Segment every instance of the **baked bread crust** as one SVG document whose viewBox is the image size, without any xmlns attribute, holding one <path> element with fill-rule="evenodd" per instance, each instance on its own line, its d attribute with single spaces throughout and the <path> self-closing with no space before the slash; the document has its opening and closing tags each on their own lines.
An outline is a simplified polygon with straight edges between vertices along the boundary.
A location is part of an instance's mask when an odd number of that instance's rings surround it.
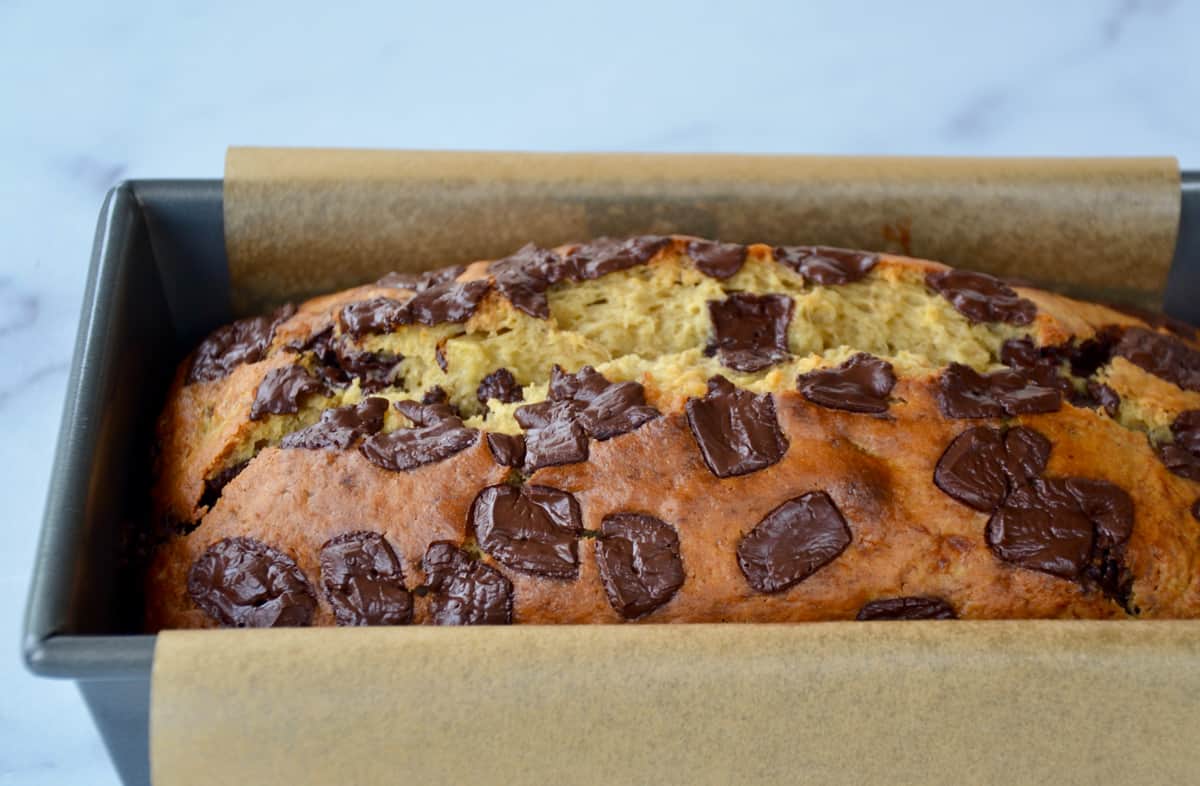
<svg viewBox="0 0 1200 786">
<path fill-rule="evenodd" d="M 854 619 L 867 604 L 901 598 L 937 599 L 962 618 L 1193 617 L 1200 611 L 1197 571 L 1200 525 L 1190 512 L 1200 490 L 1185 468 L 1169 469 L 1164 447 L 1189 445 L 1180 415 L 1200 407 L 1200 389 L 1123 348 L 1135 339 L 1195 352 L 1192 341 L 1113 309 L 1002 282 L 984 299 L 956 305 L 947 267 L 930 261 L 855 252 L 710 245 L 685 236 L 612 242 L 521 252 L 506 263 L 479 262 L 436 279 L 389 281 L 310 300 L 272 326 L 260 359 L 198 374 L 195 356 L 180 366 L 159 423 L 155 515 L 189 531 L 171 536 L 155 550 L 147 577 L 147 625 L 150 630 L 244 624 L 203 611 L 205 592 L 251 606 L 290 602 L 296 588 L 271 589 L 290 558 L 309 584 L 312 625 L 336 624 L 321 564 L 325 544 L 349 532 L 380 533 L 398 558 L 403 576 L 365 571 L 348 591 L 366 605 L 383 581 L 412 592 L 411 622 L 776 622 Z M 630 277 L 654 282 L 661 273 L 682 288 L 722 286 L 733 319 L 724 327 L 696 314 L 709 342 L 706 354 L 669 345 L 654 358 L 613 353 L 594 377 L 555 351 L 593 328 L 577 322 L 568 338 L 556 338 L 566 307 L 558 294 L 593 285 L 617 300 Z M 796 331 L 822 322 L 826 299 L 860 291 L 877 306 L 893 290 L 930 323 L 991 349 L 961 374 L 1021 373 L 1016 394 L 984 394 L 984 418 L 946 402 L 955 337 L 945 357 L 903 356 L 904 321 L 870 348 L 837 339 L 867 317 L 837 314 L 826 347 L 802 357 Z M 1021 426 L 1049 440 L 1049 454 L 1034 471 L 1003 481 L 989 510 L 934 478 L 951 442 L 977 427 L 1001 440 Z M 481 402 L 475 413 L 460 392 L 481 380 L 458 378 L 481 347 L 504 358 L 506 334 L 546 342 L 540 379 L 493 377 L 489 391 L 526 400 Z M 336 406 L 353 408 L 370 395 L 420 400 L 442 373 L 450 398 L 389 407 L 383 428 L 339 431 L 342 447 L 299 447 L 298 433 Z M 261 566 L 267 589 L 211 585 L 246 580 L 234 567 L 202 587 L 193 568 L 217 543 L 250 537 L 286 556 Z M 752 429 L 775 418 L 750 452 L 762 459 L 726 473 L 704 442 L 706 411 L 731 418 L 756 400 Z M 446 292 L 475 281 L 474 303 L 427 318 L 367 312 L 374 326 L 358 334 L 346 307 L 383 298 L 405 305 L 420 292 Z M 365 393 L 369 374 L 392 374 L 423 361 L 394 347 L 402 340 L 436 354 L 420 384 L 380 376 Z M 323 335 L 372 353 L 370 372 L 342 357 L 338 378 L 330 377 Z M 271 373 L 316 380 L 264 403 Z M 1097 509 L 1099 497 L 1133 504 L 1126 531 Z M 511 273 L 574 259 L 575 269 L 528 282 Z M 1023 340 L 1044 357 L 1037 373 L 1006 342 Z M 741 403 L 734 407 L 708 379 L 718 366 Z M 755 320 L 775 320 L 773 338 L 738 333 Z M 771 302 L 774 267 L 787 279 L 786 304 Z M 506 443 L 524 432 L 526 461 L 503 455 Z M 742 431 L 728 422 L 713 446 L 719 454 Z M 739 288 L 751 273 L 767 282 L 750 293 Z M 1029 404 L 1034 389 L 1058 403 Z"/>
</svg>

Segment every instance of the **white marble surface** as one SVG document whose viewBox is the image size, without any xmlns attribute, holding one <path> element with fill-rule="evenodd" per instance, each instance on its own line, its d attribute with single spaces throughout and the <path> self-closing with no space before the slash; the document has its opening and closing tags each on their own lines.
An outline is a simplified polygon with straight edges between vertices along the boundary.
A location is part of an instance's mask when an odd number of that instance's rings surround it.
<svg viewBox="0 0 1200 786">
<path fill-rule="evenodd" d="M 9 658 L 0 658 L 0 783 L 102 785 L 117 780 L 72 684 L 29 677 L 17 658 L 17 642 L 97 210 L 106 189 L 122 177 L 219 177 L 227 143 L 519 149 L 954 154 L 1177 154 L 1185 165 L 1200 167 L 1200 75 L 1195 47 L 1200 5 L 1168 2 L 932 2 L 626 3 L 554 4 L 490 3 L 354 4 L 289 2 L 273 12 L 238 3 L 85 4 L 0 0 L 0 421 L 0 487 L 8 512 L 0 519 L 7 557 L 0 566 L 0 641 L 8 641 Z"/>
</svg>

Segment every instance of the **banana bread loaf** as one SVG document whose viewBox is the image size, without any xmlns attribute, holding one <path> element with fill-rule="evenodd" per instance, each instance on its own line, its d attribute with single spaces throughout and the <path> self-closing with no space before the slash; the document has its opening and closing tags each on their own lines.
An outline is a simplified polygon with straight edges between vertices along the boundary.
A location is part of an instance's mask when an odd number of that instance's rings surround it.
<svg viewBox="0 0 1200 786">
<path fill-rule="evenodd" d="M 911 258 L 820 247 L 779 247 L 648 236 L 547 249 L 527 246 L 506 259 L 385 279 L 217 329 L 179 368 L 158 426 L 155 511 L 172 531 L 153 556 L 147 579 L 148 629 L 216 626 L 769 621 L 864 619 L 1192 617 L 1199 613 L 1200 353 L 1190 328 Z"/>
</svg>

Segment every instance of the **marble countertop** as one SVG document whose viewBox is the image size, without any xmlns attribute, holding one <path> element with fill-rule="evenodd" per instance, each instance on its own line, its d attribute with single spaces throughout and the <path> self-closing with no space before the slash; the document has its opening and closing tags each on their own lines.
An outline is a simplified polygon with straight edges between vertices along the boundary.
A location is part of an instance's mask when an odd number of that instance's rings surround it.
<svg viewBox="0 0 1200 786">
<path fill-rule="evenodd" d="M 374 4 L 290 3 L 282 14 L 237 4 L 61 4 L 0 1 L 0 108 L 0 224 L 3 228 L 0 266 L 0 489 L 8 507 L 1 525 L 9 555 L 0 568 L 0 639 L 9 641 L 9 658 L 0 658 L 0 783 L 110 785 L 117 778 L 73 684 L 29 677 L 17 657 L 17 642 L 97 212 L 105 191 L 120 179 L 135 177 L 220 177 L 226 144 L 259 144 L 493 149 L 952 154 L 1174 154 L 1185 166 L 1200 167 L 1200 75 L 1193 52 L 1200 5 L 1166 1 L 1006 2 L 1003 7 L 952 2 L 722 3 L 606 3 L 579 9 L 518 3 L 419 4 Z"/>
</svg>

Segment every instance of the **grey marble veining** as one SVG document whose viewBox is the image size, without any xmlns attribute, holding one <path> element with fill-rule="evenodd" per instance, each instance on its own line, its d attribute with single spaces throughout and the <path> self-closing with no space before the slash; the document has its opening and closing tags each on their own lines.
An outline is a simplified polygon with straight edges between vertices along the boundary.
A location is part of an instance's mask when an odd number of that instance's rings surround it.
<svg viewBox="0 0 1200 786">
<path fill-rule="evenodd" d="M 524 3 L 392 4 L 289 3 L 284 10 L 241 4 L 82 4 L 0 0 L 0 424 L 0 479 L 7 508 L 2 523 L 8 557 L 0 565 L 0 635 L 11 656 L 0 660 L 0 784 L 114 784 L 115 776 L 72 684 L 28 677 L 16 657 L 16 644 L 97 212 L 106 189 L 123 177 L 219 177 L 226 144 L 260 144 L 574 150 L 646 150 L 914 154 L 1171 154 L 1200 167 L 1200 73 L 1194 52 L 1200 5 L 1165 1 L 956 3 L 942 2 L 528 4 Z"/>
</svg>

